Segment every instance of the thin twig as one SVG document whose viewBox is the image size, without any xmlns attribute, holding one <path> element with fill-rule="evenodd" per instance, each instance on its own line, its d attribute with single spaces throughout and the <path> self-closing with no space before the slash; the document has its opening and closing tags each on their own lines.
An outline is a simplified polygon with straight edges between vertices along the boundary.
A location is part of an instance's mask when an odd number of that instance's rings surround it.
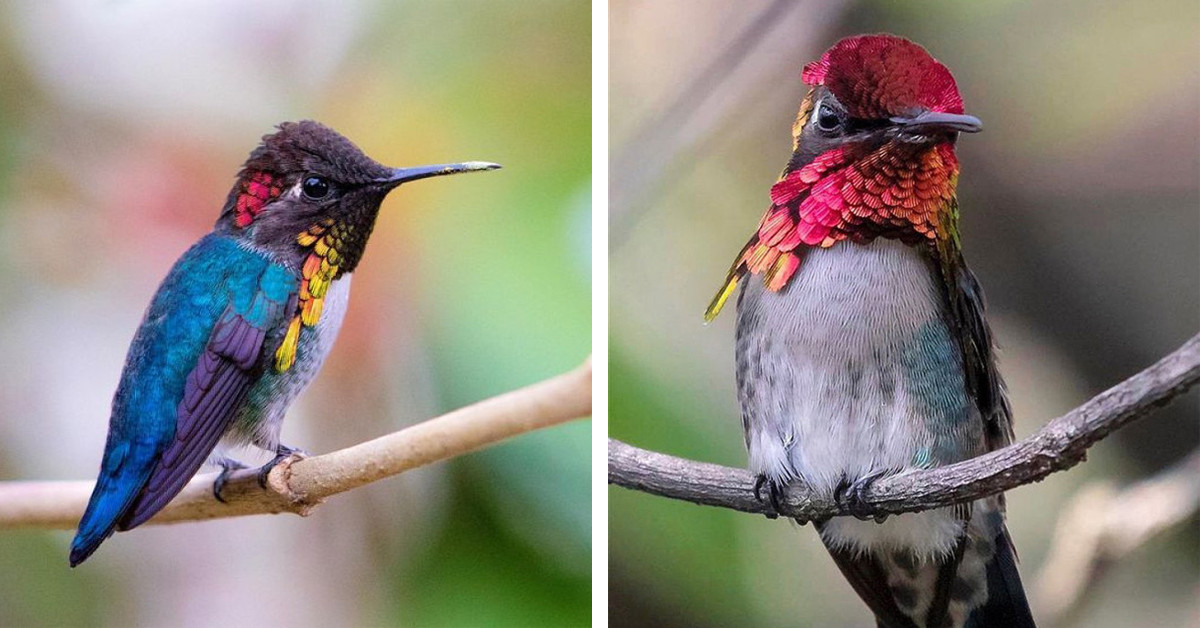
<svg viewBox="0 0 1200 628">
<path fill-rule="evenodd" d="M 723 51 L 713 57 L 706 66 L 696 73 L 667 106 L 640 124 L 632 139 L 613 160 L 616 172 L 614 179 L 623 183 L 612 195 L 617 197 L 615 204 L 625 209 L 625 196 L 635 198 L 661 174 L 661 170 L 676 150 L 680 129 L 717 89 L 734 71 L 741 62 L 762 44 L 765 32 L 777 27 L 785 13 L 800 8 L 795 0 L 772 0 L 754 16 Z M 617 238 L 624 238 L 623 223 L 618 223 Z"/>
<path fill-rule="evenodd" d="M 700 68 L 680 67 L 691 76 L 667 97 L 668 102 L 642 119 L 628 140 L 613 147 L 609 210 L 610 214 L 610 247 L 618 246 L 626 240 L 641 208 L 647 203 L 651 192 L 663 185 L 665 171 L 698 140 L 710 134 L 713 128 L 743 109 L 748 94 L 755 94 L 766 82 L 774 87 L 778 80 L 776 63 L 746 63 L 757 57 L 790 59 L 795 64 L 792 76 L 798 76 L 802 61 L 794 57 L 797 51 L 813 48 L 816 37 L 841 15 L 846 4 L 845 0 L 806 3 L 795 0 L 771 0 L 752 16 L 722 50 L 710 57 L 704 57 Z"/>
<path fill-rule="evenodd" d="M 591 411 L 591 360 L 567 373 L 518 390 L 494 397 L 399 431 L 342 450 L 307 458 L 290 457 L 270 472 L 266 489 L 257 485 L 256 470 L 238 471 L 221 492 L 227 503 L 217 502 L 211 490 L 216 474 L 197 475 L 173 501 L 148 523 L 166 523 L 259 514 L 289 512 L 306 515 L 326 498 L 417 467 L 461 455 L 517 435 L 589 415 Z M 61 482 L 0 482 L 0 528 L 73 528 L 79 519 L 92 489 L 93 482 L 65 481 Z"/>
<path fill-rule="evenodd" d="M 1048 625 L 1069 625 L 1076 619 L 1090 592 L 1112 565 L 1152 539 L 1194 518 L 1200 508 L 1200 449 L 1196 449 L 1180 463 L 1119 491 L 1108 481 L 1093 482 L 1078 491 L 1059 519 L 1050 549 L 1032 588 L 1032 598 L 1043 622 Z"/>
<path fill-rule="evenodd" d="M 872 514 L 913 512 L 977 499 L 1043 479 L 1052 472 L 1068 469 L 1084 459 L 1088 448 L 1114 431 L 1168 403 L 1200 380 L 1200 335 L 1196 335 L 1155 364 L 1051 422 L 1029 438 L 980 457 L 936 469 L 909 472 L 881 479 L 869 487 L 863 497 Z M 640 449 L 610 438 L 609 449 L 609 483 L 679 500 L 772 516 L 777 514 L 805 521 L 846 514 L 829 495 L 815 494 L 799 483 L 788 486 L 779 513 L 755 497 L 755 477 L 745 470 L 692 461 Z"/>
</svg>

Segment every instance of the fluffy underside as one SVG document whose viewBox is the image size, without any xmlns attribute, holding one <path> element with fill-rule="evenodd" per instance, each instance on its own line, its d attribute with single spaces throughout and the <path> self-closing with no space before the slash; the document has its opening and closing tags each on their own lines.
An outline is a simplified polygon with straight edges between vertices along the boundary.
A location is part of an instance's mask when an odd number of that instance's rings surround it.
<svg viewBox="0 0 1200 628">
<path fill-rule="evenodd" d="M 843 242 L 830 248 L 809 250 L 796 276 L 780 292 L 771 292 L 760 281 L 747 282 L 738 309 L 739 398 L 742 403 L 751 470 L 785 483 L 797 478 L 828 495 L 845 479 L 854 480 L 880 470 L 900 471 L 943 464 L 975 455 L 982 447 L 981 419 L 966 397 L 961 360 L 942 317 L 943 303 L 929 261 L 919 250 L 894 240 L 878 239 L 867 245 Z M 831 545 L 867 551 L 906 549 L 920 556 L 945 556 L 953 550 L 963 527 L 948 508 L 893 517 L 883 524 L 839 518 L 829 523 L 824 536 Z"/>
<path fill-rule="evenodd" d="M 303 328 L 299 336 L 296 362 L 287 370 L 282 373 L 270 367 L 250 390 L 244 403 L 237 413 L 233 423 L 208 461 L 215 462 L 224 457 L 236 458 L 237 451 L 251 444 L 271 452 L 280 442 L 280 432 L 285 413 L 297 396 L 304 391 L 316 376 L 333 345 L 343 322 L 349 299 L 351 275 L 347 274 L 332 282 L 324 296 L 323 314 L 312 328 Z"/>
</svg>

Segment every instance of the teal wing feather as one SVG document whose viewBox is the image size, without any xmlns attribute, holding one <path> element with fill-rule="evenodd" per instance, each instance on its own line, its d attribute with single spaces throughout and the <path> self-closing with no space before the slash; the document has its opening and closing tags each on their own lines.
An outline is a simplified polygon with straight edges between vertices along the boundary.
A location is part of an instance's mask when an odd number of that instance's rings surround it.
<svg viewBox="0 0 1200 628">
<path fill-rule="evenodd" d="M 297 280 L 279 266 L 270 265 L 262 272 L 249 304 L 237 297 L 228 305 L 211 332 L 204 351 L 186 379 L 182 397 L 177 407 L 175 436 L 158 460 L 142 492 L 118 524 L 118 529 L 125 530 L 141 524 L 163 508 L 186 484 L 208 457 L 231 424 L 249 389 L 260 376 L 265 365 L 264 346 L 270 332 L 280 326 L 286 315 L 285 308 L 295 291 Z"/>
<path fill-rule="evenodd" d="M 932 256 L 938 268 L 937 273 L 943 287 L 946 321 L 956 337 L 962 355 L 966 388 L 970 397 L 983 416 L 987 450 L 991 451 L 1009 445 L 1013 440 L 1012 414 L 1004 383 L 997 366 L 993 335 L 986 317 L 986 309 L 982 289 L 973 272 L 967 267 L 960 248 L 954 245 Z"/>
<path fill-rule="evenodd" d="M 175 495 L 203 462 L 223 432 L 222 424 L 236 407 L 240 389 L 260 373 L 266 332 L 281 320 L 283 305 L 298 286 L 294 275 L 255 252 L 243 248 L 228 236 L 207 235 L 181 257 L 159 288 L 132 343 L 114 402 L 100 475 L 72 545 L 71 565 L 84 561 L 115 529 L 130 529 L 149 518 Z"/>
</svg>

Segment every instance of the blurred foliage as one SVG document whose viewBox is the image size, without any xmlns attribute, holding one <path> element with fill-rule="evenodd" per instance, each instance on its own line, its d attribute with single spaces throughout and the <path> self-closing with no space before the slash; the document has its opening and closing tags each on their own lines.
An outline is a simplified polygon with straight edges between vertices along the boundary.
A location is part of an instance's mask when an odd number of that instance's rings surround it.
<svg viewBox="0 0 1200 628">
<path fill-rule="evenodd" d="M 613 0 L 610 4 L 610 172 L 657 173 L 649 184 L 614 177 L 610 195 L 629 204 L 610 208 L 610 435 L 638 446 L 731 466 L 746 465 L 733 379 L 733 311 L 705 327 L 700 314 L 768 202 L 767 192 L 789 155 L 791 124 L 804 91 L 799 69 L 842 36 L 889 31 L 922 43 L 955 73 L 968 112 L 984 120 L 984 132 L 959 140 L 961 209 L 965 253 L 985 289 L 1021 437 L 1174 349 L 1200 328 L 1200 91 L 1200 7 L 1187 0 L 1145 3 L 1029 2 L 1021 0 L 797 3 L 746 39 L 743 30 L 776 3 L 668 0 L 652 3 Z M 610 621 L 620 626 L 860 626 L 869 623 L 867 610 L 844 581 L 811 529 L 610 487 Z M 1009 521 L 1027 588 L 1034 586 L 1061 505 L 1083 484 L 1101 477 L 1122 486 L 1164 468 L 1198 445 L 1196 391 L 1160 413 L 1106 440 L 1091 451 L 1087 464 L 1009 493 Z M 1200 575 L 1200 545 L 1194 526 L 1155 540 L 1109 571 L 1079 618 L 1079 626 L 1184 625 L 1195 614 Z M 716 62 L 745 39 L 753 43 L 737 63 Z"/>
<path fill-rule="evenodd" d="M 657 603 L 678 609 L 664 612 L 680 625 L 728 625 L 751 624 L 741 614 L 747 603 L 739 583 L 728 578 L 730 567 L 738 562 L 735 523 L 742 514 L 718 509 L 702 513 L 695 505 L 650 496 L 622 489 L 611 489 L 610 496 L 610 577 L 630 580 L 635 589 L 654 592 Z M 700 460 L 736 463 L 738 441 L 722 442 L 704 438 L 688 426 L 691 417 L 706 414 L 709 410 L 682 391 L 640 377 L 616 346 L 610 351 L 610 416 L 622 418 L 620 429 L 612 428 L 614 435 L 645 448 Z M 612 617 L 614 625 L 650 625 L 659 620 L 626 623 L 628 617 Z M 703 551 L 697 551 L 696 542 L 702 543 Z M 636 420 L 651 416 L 654 420 Z"/>
<path fill-rule="evenodd" d="M 18 374 L 0 386 L 0 479 L 91 478 L 99 461 L 108 407 L 126 347 L 148 298 L 176 255 L 210 228 L 245 153 L 278 121 L 313 117 L 339 130 L 381 162 L 401 166 L 461 160 L 497 160 L 503 171 L 407 186 L 386 201 L 361 267 L 343 334 L 319 378 L 289 414 L 283 439 L 317 453 L 342 447 L 562 372 L 584 360 L 590 347 L 590 5 L 580 1 L 308 2 L 218 2 L 79 4 L 66 1 L 5 6 L 0 36 L 0 261 L 19 271 L 0 277 L 0 291 L 25 297 L 6 304 L 0 367 Z M 578 421 L 341 496 L 307 519 L 261 518 L 143 529 L 114 537 L 89 563 L 73 571 L 66 568 L 67 533 L 0 534 L 0 625 L 275 625 L 558 626 L 587 624 L 590 616 L 590 423 Z"/>
</svg>

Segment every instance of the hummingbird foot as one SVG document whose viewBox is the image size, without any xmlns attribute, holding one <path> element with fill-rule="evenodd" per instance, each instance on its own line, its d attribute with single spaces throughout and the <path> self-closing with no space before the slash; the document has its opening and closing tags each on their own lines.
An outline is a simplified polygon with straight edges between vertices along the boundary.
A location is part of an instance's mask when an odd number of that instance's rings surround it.
<svg viewBox="0 0 1200 628">
<path fill-rule="evenodd" d="M 873 507 L 866 501 L 865 494 L 878 479 L 895 474 L 896 470 L 884 469 L 867 474 L 852 481 L 844 476 L 834 490 L 834 498 L 836 503 L 857 519 L 865 521 L 873 520 L 877 523 L 883 523 L 888 518 L 889 514 L 875 512 Z"/>
<path fill-rule="evenodd" d="M 296 456 L 302 458 L 311 455 L 306 451 L 302 449 L 289 447 L 285 445 L 280 444 L 275 447 L 275 457 L 260 468 L 258 472 L 258 482 L 261 488 L 266 488 L 269 475 L 272 469 L 273 469 L 286 459 L 292 456 Z"/>
<path fill-rule="evenodd" d="M 247 466 L 239 461 L 226 457 L 221 457 L 215 461 L 222 469 L 212 485 L 212 491 L 216 500 L 222 503 L 228 503 L 222 496 L 222 492 L 229 478 L 235 471 L 247 468 Z"/>
<path fill-rule="evenodd" d="M 774 512 L 766 513 L 766 516 L 771 519 L 777 519 L 782 509 L 781 504 L 784 497 L 786 484 L 761 473 L 757 475 L 754 487 L 754 493 L 756 498 L 760 503 L 769 504 Z M 766 495 L 764 496 L 764 486 Z"/>
</svg>

